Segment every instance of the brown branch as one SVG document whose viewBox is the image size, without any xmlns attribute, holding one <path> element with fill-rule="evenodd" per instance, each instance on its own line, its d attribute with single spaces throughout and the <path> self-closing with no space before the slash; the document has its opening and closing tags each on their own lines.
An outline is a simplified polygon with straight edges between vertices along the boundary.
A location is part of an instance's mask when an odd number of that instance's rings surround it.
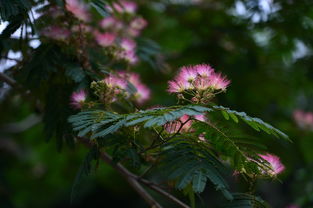
<svg viewBox="0 0 313 208">
<path fill-rule="evenodd" d="M 152 208 L 162 208 L 162 206 L 152 198 L 152 196 L 141 186 L 136 178 L 137 176 L 134 175 L 130 172 L 123 166 L 120 164 L 114 163 L 112 159 L 107 153 L 101 152 L 100 158 L 105 162 L 110 165 L 125 178 L 128 182 L 137 192 L 151 207 Z M 89 148 L 90 148 L 94 145 L 87 139 L 81 138 L 78 138 L 81 143 L 82 143 Z"/>
<path fill-rule="evenodd" d="M 161 207 L 142 187 L 138 182 L 139 182 L 145 185 L 151 189 L 157 192 L 165 197 L 178 205 L 183 208 L 190 208 L 190 207 L 169 193 L 160 188 L 157 184 L 155 184 L 150 181 L 136 175 L 127 170 L 124 166 L 118 163 L 114 163 L 111 157 L 106 153 L 102 152 L 101 155 L 101 159 L 105 162 L 110 165 L 121 174 L 140 195 L 153 207 Z M 89 141 L 88 139 L 80 138 L 79 139 L 82 143 L 90 148 L 92 145 Z"/>
<path fill-rule="evenodd" d="M 190 208 L 189 206 L 182 202 L 172 195 L 160 188 L 158 185 L 151 182 L 147 180 L 142 178 L 138 178 L 139 181 L 147 186 L 153 190 L 164 196 L 181 207 L 186 208 Z"/>
<path fill-rule="evenodd" d="M 5 82 L 9 85 L 14 88 L 16 88 L 20 89 L 20 87 L 15 80 L 11 78 L 5 74 L 1 72 L 0 73 L 0 79 L 4 82 Z"/>
</svg>

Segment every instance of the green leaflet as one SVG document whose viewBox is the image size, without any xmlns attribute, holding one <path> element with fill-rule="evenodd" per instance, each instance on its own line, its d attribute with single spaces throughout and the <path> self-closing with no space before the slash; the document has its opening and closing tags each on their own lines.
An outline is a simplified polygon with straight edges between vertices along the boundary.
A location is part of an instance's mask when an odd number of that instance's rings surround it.
<svg viewBox="0 0 313 208">
<path fill-rule="evenodd" d="M 75 200 L 79 192 L 79 187 L 83 179 L 89 176 L 91 172 L 92 166 L 92 162 L 93 160 L 97 160 L 99 156 L 99 152 L 98 149 L 92 147 L 85 157 L 83 162 L 80 167 L 76 175 L 74 182 L 72 186 L 71 195 L 71 204 Z"/>
<path fill-rule="evenodd" d="M 163 166 L 162 170 L 166 170 L 168 174 L 168 178 L 176 181 L 176 188 L 180 190 L 186 189 L 190 184 L 194 193 L 202 193 L 206 185 L 208 178 L 210 182 L 215 185 L 216 189 L 222 192 L 226 199 L 231 200 L 232 198 L 231 194 L 228 190 L 228 185 L 222 176 L 222 172 L 226 172 L 224 166 L 210 153 L 206 147 L 201 145 L 197 143 L 197 141 L 181 138 L 180 140 L 179 138 L 165 145 L 166 149 L 162 154 L 164 157 Z"/>
<path fill-rule="evenodd" d="M 167 123 L 178 119 L 184 115 L 194 116 L 195 115 L 203 114 L 214 111 L 221 111 L 221 112 L 225 119 L 229 120 L 230 117 L 235 123 L 239 123 L 239 118 L 257 131 L 261 131 L 262 130 L 269 134 L 289 140 L 287 135 L 258 118 L 251 117 L 246 114 L 247 113 L 234 111 L 221 106 L 214 106 L 211 108 L 204 107 L 199 105 L 188 105 L 184 106 L 178 106 L 163 108 L 151 109 L 134 113 L 121 115 L 103 111 L 89 111 L 93 113 L 82 112 L 70 117 L 69 122 L 73 124 L 74 130 L 79 131 L 79 134 L 84 136 L 92 132 L 92 138 L 102 137 L 108 134 L 112 133 L 125 126 L 143 125 L 144 128 L 148 128 L 162 126 Z M 111 125 L 113 126 L 110 129 L 107 125 Z M 85 123 L 81 121 L 84 120 L 89 121 Z M 123 118 L 125 121 L 120 122 Z"/>
<path fill-rule="evenodd" d="M 268 208 L 269 206 L 268 204 L 259 197 L 253 195 L 241 193 L 233 193 L 234 199 L 228 203 L 223 207 L 228 208 Z"/>
<path fill-rule="evenodd" d="M 123 127 L 133 126 L 136 125 L 143 124 L 143 127 L 148 128 L 157 126 L 161 126 L 167 123 L 178 119 L 184 115 L 190 115 L 188 116 L 198 115 L 211 110 L 212 109 L 200 106 L 189 105 L 185 106 L 180 106 L 172 108 L 165 108 L 151 109 L 130 114 L 121 115 L 99 110 L 95 110 L 82 112 L 72 116 L 68 120 L 72 125 L 74 130 L 77 131 L 79 136 L 85 136 L 90 133 L 92 139 L 99 137 L 103 137 L 109 134 L 114 132 Z"/>
<path fill-rule="evenodd" d="M 213 109 L 221 112 L 225 119 L 229 120 L 229 117 L 233 119 L 237 124 L 238 122 L 238 117 L 241 119 L 257 131 L 263 130 L 264 131 L 269 134 L 286 139 L 289 141 L 290 141 L 287 135 L 285 134 L 281 131 L 275 128 L 269 124 L 258 118 L 248 116 L 246 113 L 242 112 L 238 112 L 222 106 L 212 106 Z"/>
</svg>

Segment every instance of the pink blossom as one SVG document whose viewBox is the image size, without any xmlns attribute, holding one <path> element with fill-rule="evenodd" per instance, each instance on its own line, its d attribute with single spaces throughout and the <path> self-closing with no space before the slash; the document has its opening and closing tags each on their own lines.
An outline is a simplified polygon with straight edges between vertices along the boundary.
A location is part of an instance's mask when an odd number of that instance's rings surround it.
<svg viewBox="0 0 313 208">
<path fill-rule="evenodd" d="M 218 90 L 225 90 L 230 83 L 230 81 L 225 77 L 223 77 L 221 73 L 211 73 L 213 74 L 209 77 L 210 79 L 210 85 L 213 89 Z"/>
<path fill-rule="evenodd" d="M 194 117 L 196 120 L 205 122 L 206 120 L 206 119 L 205 115 L 201 114 L 197 115 L 194 116 Z"/>
<path fill-rule="evenodd" d="M 113 3 L 113 8 L 114 8 L 113 10 L 110 6 L 108 7 L 107 7 L 109 11 L 111 11 L 115 10 L 119 13 L 130 13 L 132 14 L 136 12 L 137 8 L 137 4 L 135 2 L 129 1 L 120 1 L 116 3 Z"/>
<path fill-rule="evenodd" d="M 134 40 L 126 38 L 124 38 L 122 39 L 120 44 L 122 48 L 126 51 L 134 51 L 136 48 L 136 42 Z"/>
<path fill-rule="evenodd" d="M 136 99 L 139 104 L 143 104 L 145 102 L 150 99 L 151 95 L 151 91 L 150 90 L 146 85 L 142 84 L 139 84 L 135 85 L 135 86 L 137 90 L 136 94 L 135 92 Z"/>
<path fill-rule="evenodd" d="M 313 130 L 313 113 L 311 112 L 305 112 L 301 110 L 295 110 L 293 114 L 293 117 L 299 127 L 306 130 Z"/>
<path fill-rule="evenodd" d="M 145 102 L 150 98 L 151 94 L 151 92 L 149 88 L 144 84 L 142 82 L 140 78 L 139 74 L 131 72 L 119 72 L 118 74 L 125 79 L 126 79 L 136 88 L 137 92 L 134 94 L 136 102 L 139 104 L 143 104 Z"/>
<path fill-rule="evenodd" d="M 150 90 L 146 85 L 142 83 L 138 74 L 130 72 L 120 71 L 115 74 L 112 74 L 105 78 L 104 81 L 108 87 L 114 89 L 115 91 L 114 90 L 115 95 L 116 95 L 122 92 L 121 90 L 129 97 L 131 96 L 127 90 L 128 88 L 128 82 L 132 84 L 136 89 L 137 90 L 133 95 L 134 100 L 139 104 L 143 104 L 145 102 L 149 99 L 151 95 L 151 91 Z M 117 99 L 112 99 L 113 101 Z"/>
<path fill-rule="evenodd" d="M 204 134 L 200 134 L 198 137 L 199 141 L 204 142 L 206 142 L 206 138 L 205 138 Z"/>
<path fill-rule="evenodd" d="M 122 59 L 133 65 L 134 63 L 135 65 L 138 61 L 138 58 L 135 52 L 136 51 L 120 51 L 122 52 L 118 52 L 115 54 L 117 58 Z"/>
<path fill-rule="evenodd" d="M 117 20 L 113 17 L 107 17 L 103 19 L 102 19 L 100 23 L 100 26 L 105 29 L 109 28 L 115 25 L 118 21 L 119 20 Z"/>
<path fill-rule="evenodd" d="M 211 86 L 211 80 L 207 77 L 197 77 L 194 83 L 193 82 L 194 87 L 198 90 L 206 90 L 210 88 Z"/>
<path fill-rule="evenodd" d="M 125 89 L 127 88 L 127 81 L 123 78 L 117 75 L 111 74 L 109 76 L 104 79 L 104 81 L 108 87 L 112 88 Z"/>
<path fill-rule="evenodd" d="M 173 81 L 169 81 L 168 86 L 168 92 L 173 93 L 182 93 L 185 91 L 189 90 L 188 94 L 195 96 L 190 99 L 194 102 L 199 102 L 199 95 L 204 96 L 206 100 L 201 99 L 201 102 L 205 102 L 210 96 L 214 96 L 215 92 L 225 91 L 227 87 L 231 82 L 219 73 L 215 73 L 213 68 L 209 65 L 205 64 L 200 64 L 196 65 L 190 66 L 185 66 L 181 67 L 179 72 Z"/>
<path fill-rule="evenodd" d="M 281 162 L 279 157 L 275 156 L 276 155 L 268 154 L 268 153 L 264 155 L 260 154 L 259 155 L 259 156 L 268 162 L 270 166 L 271 170 L 267 170 L 266 173 L 270 175 L 275 176 L 279 174 L 283 171 L 284 171 L 285 167 Z"/>
<path fill-rule="evenodd" d="M 167 91 L 171 93 L 181 93 L 186 90 L 189 89 L 190 89 L 191 85 L 188 81 L 180 80 L 175 80 L 173 81 L 169 81 L 168 84 L 168 89 Z"/>
<path fill-rule="evenodd" d="M 85 102 L 87 95 L 86 91 L 84 90 L 80 90 L 76 92 L 74 92 L 72 93 L 71 98 L 71 104 L 74 108 L 78 109 L 82 108 L 84 102 Z"/>
<path fill-rule="evenodd" d="M 90 14 L 89 14 L 86 6 L 82 1 L 78 0 L 66 0 L 66 9 L 72 13 L 79 19 L 83 21 L 88 22 L 90 19 Z"/>
<path fill-rule="evenodd" d="M 103 46 L 104 47 L 110 46 L 113 45 L 114 42 L 116 38 L 116 35 L 112 33 L 106 32 L 107 33 L 103 33 L 95 32 L 95 38 L 99 45 Z"/>
<path fill-rule="evenodd" d="M 180 72 L 176 78 L 176 80 L 180 79 L 185 81 L 192 82 L 197 78 L 198 74 L 196 70 L 194 68 L 190 67 L 182 67 Z"/>
<path fill-rule="evenodd" d="M 195 65 L 194 68 L 200 76 L 205 77 L 210 77 L 211 75 L 214 71 L 214 70 L 210 65 L 206 64 L 197 64 L 199 65 Z"/>
<path fill-rule="evenodd" d="M 135 2 L 129 1 L 121 1 L 121 3 L 123 7 L 125 12 L 131 13 L 135 13 L 137 9 L 137 4 Z"/>
<path fill-rule="evenodd" d="M 146 20 L 141 17 L 137 17 L 130 22 L 130 27 L 135 30 L 139 30 L 139 31 L 146 27 L 148 23 L 147 22 Z"/>
<path fill-rule="evenodd" d="M 67 29 L 57 26 L 51 26 L 44 28 L 41 32 L 42 35 L 47 37 L 50 38 L 57 40 L 66 40 L 71 34 L 71 32 Z"/>
</svg>

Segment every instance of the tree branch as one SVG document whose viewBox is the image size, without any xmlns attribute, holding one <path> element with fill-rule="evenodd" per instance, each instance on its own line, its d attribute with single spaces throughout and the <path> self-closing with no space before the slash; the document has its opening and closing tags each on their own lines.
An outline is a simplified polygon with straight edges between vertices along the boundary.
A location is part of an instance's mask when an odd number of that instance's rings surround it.
<svg viewBox="0 0 313 208">
<path fill-rule="evenodd" d="M 165 197 L 178 205 L 183 208 L 190 208 L 190 207 L 169 193 L 160 188 L 157 184 L 155 184 L 148 180 L 142 178 L 134 174 L 129 171 L 122 165 L 118 163 L 114 163 L 111 157 L 106 153 L 102 152 L 101 155 L 101 159 L 105 162 L 110 165 L 122 175 L 130 184 L 145 200 L 147 202 L 153 207 L 161 207 L 142 187 L 138 182 L 139 182 L 145 185 L 151 189 L 157 192 Z M 90 148 L 92 145 L 88 139 L 80 138 L 79 139 L 82 143 Z"/>
<path fill-rule="evenodd" d="M 0 79 L 4 82 L 5 82 L 9 85 L 14 88 L 20 88 L 16 81 L 5 74 L 1 72 L 0 73 Z"/>
<path fill-rule="evenodd" d="M 152 208 L 162 208 L 162 206 L 152 198 L 152 197 L 139 183 L 136 179 L 136 176 L 131 173 L 123 166 L 119 164 L 113 162 L 112 158 L 106 153 L 102 152 L 101 153 L 100 158 L 105 162 L 110 165 L 125 178 L 128 182 L 137 192 L 151 207 Z M 90 148 L 94 145 L 87 139 L 81 138 L 78 138 L 81 143 L 82 143 L 89 148 Z"/>
</svg>

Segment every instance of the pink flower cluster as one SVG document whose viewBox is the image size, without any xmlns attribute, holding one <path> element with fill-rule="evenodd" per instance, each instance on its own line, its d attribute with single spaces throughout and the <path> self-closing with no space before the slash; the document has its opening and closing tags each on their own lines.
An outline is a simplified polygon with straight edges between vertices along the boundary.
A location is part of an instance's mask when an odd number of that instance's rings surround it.
<svg viewBox="0 0 313 208">
<path fill-rule="evenodd" d="M 86 100 L 87 96 L 87 94 L 85 90 L 78 90 L 80 91 L 73 92 L 71 96 L 71 104 L 74 108 L 79 109 L 81 109 L 83 105 Z"/>
<path fill-rule="evenodd" d="M 284 171 L 285 167 L 281 162 L 279 157 L 278 157 L 274 155 L 270 154 L 266 153 L 268 154 L 259 154 L 259 156 L 269 163 L 270 169 L 267 170 L 262 173 L 271 176 L 275 176 L 279 174 Z"/>
<path fill-rule="evenodd" d="M 112 12 L 117 11 L 115 12 L 122 13 L 129 13 L 131 14 L 136 12 L 137 8 L 137 4 L 135 2 L 127 1 L 121 0 L 123 1 L 115 2 L 111 5 L 113 6 L 107 6 L 107 9 Z"/>
<path fill-rule="evenodd" d="M 106 3 L 105 7 L 107 8 L 109 15 L 101 20 L 100 22 L 92 22 L 91 14 L 89 11 L 88 5 L 82 0 L 66 0 L 65 9 L 70 12 L 77 19 L 81 21 L 77 22 L 73 21 L 70 22 L 64 21 L 64 11 L 59 7 L 52 7 L 45 12 L 45 16 L 52 17 L 54 22 L 58 22 L 62 21 L 62 25 L 46 27 L 42 29 L 41 33 L 46 37 L 60 41 L 69 41 L 68 37 L 78 35 L 84 38 L 84 42 L 93 41 L 88 44 L 93 44 L 96 42 L 99 46 L 108 48 L 111 50 L 105 50 L 117 61 L 125 61 L 132 65 L 138 63 L 138 56 L 136 55 L 137 45 L 134 39 L 141 34 L 141 32 L 147 25 L 147 21 L 136 14 L 138 5 L 133 1 L 120 0 L 113 3 Z"/>
<path fill-rule="evenodd" d="M 136 64 L 138 60 L 136 53 L 137 45 L 133 38 L 138 36 L 143 28 L 146 27 L 147 23 L 143 18 L 139 17 L 135 17 L 128 23 L 123 22 L 112 16 L 104 18 L 100 23 L 100 27 L 107 32 L 101 32 L 97 31 L 94 33 L 97 43 L 102 46 L 106 47 L 111 46 L 116 46 L 119 50 L 114 51 L 113 55 L 118 59 L 124 60 L 131 64 Z"/>
<path fill-rule="evenodd" d="M 115 74 L 111 74 L 107 77 L 104 80 L 104 82 L 108 88 L 112 91 L 114 96 L 111 100 L 112 102 L 116 101 L 118 96 L 120 95 L 124 95 L 128 98 L 133 97 L 135 101 L 139 104 L 142 104 L 147 101 L 150 97 L 151 96 L 151 92 L 149 88 L 144 84 L 142 82 L 138 74 L 131 72 L 127 72 L 121 71 Z M 132 94 L 129 91 L 129 84 L 133 85 L 136 89 L 136 92 Z"/>
<path fill-rule="evenodd" d="M 221 91 L 225 91 L 227 87 L 230 83 L 230 81 L 220 73 L 216 73 L 213 68 L 209 65 L 205 64 L 200 64 L 196 65 L 190 66 L 185 66 L 181 67 L 179 72 L 175 78 L 168 83 L 168 92 L 173 93 L 177 93 L 181 94 L 187 91 L 194 96 L 192 100 L 197 100 L 203 96 L 212 96 L 216 93 Z"/>
<path fill-rule="evenodd" d="M 70 12 L 76 17 L 80 20 L 86 22 L 90 21 L 90 14 L 89 14 L 87 6 L 82 1 L 78 0 L 66 0 L 66 9 Z"/>
<path fill-rule="evenodd" d="M 295 121 L 299 127 L 305 130 L 313 130 L 313 113 L 311 112 L 305 112 L 301 110 L 295 110 L 293 114 L 293 117 Z"/>
</svg>

